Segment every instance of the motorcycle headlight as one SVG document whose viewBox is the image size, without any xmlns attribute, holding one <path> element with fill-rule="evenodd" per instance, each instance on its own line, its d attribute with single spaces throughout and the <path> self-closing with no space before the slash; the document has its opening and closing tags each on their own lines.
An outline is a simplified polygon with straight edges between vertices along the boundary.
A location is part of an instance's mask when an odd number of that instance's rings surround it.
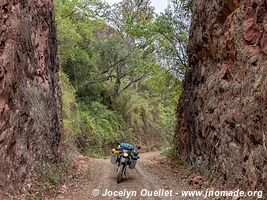
<svg viewBox="0 0 267 200">
<path fill-rule="evenodd" d="M 123 155 L 124 157 L 128 157 L 129 154 L 128 153 L 124 153 Z"/>
</svg>

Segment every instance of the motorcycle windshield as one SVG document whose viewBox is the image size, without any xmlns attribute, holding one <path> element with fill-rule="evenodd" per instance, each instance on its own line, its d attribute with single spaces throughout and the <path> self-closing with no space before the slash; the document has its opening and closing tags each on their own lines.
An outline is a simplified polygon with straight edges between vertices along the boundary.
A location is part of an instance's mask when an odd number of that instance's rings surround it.
<svg viewBox="0 0 267 200">
<path fill-rule="evenodd" d="M 128 150 L 124 149 L 123 152 L 124 153 L 128 153 L 129 155 L 132 151 L 133 150 Z"/>
</svg>

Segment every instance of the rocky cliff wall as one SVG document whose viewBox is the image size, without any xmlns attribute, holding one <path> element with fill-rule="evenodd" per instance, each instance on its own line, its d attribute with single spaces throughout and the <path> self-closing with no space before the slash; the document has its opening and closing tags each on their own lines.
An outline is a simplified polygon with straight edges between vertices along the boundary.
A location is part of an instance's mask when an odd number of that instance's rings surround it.
<svg viewBox="0 0 267 200">
<path fill-rule="evenodd" d="M 0 3 L 0 106 L 0 186 L 2 188 L 14 183 L 22 183 L 33 175 L 35 170 L 42 166 L 45 162 L 54 162 L 58 155 L 58 150 L 60 138 L 60 125 L 59 120 L 61 107 L 59 95 L 58 64 L 56 55 L 57 49 L 55 27 L 53 19 L 53 6 L 51 0 L 1 0 Z"/>
<path fill-rule="evenodd" d="M 217 173 L 226 186 L 239 186 L 244 189 L 264 189 L 267 195 L 267 151 L 266 147 L 267 129 L 267 14 L 267 0 L 195 0 L 193 7 L 193 12 L 188 51 L 189 57 L 189 65 L 184 82 L 184 91 L 180 101 L 180 110 L 178 114 L 178 126 L 174 139 L 176 151 L 179 157 L 199 166 L 201 170 Z"/>
</svg>

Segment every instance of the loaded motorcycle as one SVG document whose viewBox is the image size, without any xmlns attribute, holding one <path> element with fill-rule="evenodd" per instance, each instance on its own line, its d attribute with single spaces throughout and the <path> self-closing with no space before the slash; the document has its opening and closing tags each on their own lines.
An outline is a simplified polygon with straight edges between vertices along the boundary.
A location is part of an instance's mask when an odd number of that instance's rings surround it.
<svg viewBox="0 0 267 200">
<path fill-rule="evenodd" d="M 130 169 L 134 169 L 136 165 L 137 161 L 140 157 L 138 156 L 139 152 L 135 150 L 134 146 L 130 144 L 126 143 L 118 143 L 118 147 L 117 148 L 112 150 L 111 161 L 112 164 L 116 164 L 118 165 L 117 174 L 117 183 L 119 183 L 122 181 L 123 175 L 127 175 L 126 174 L 127 165 Z M 137 147 L 138 151 L 140 148 L 141 147 Z"/>
</svg>

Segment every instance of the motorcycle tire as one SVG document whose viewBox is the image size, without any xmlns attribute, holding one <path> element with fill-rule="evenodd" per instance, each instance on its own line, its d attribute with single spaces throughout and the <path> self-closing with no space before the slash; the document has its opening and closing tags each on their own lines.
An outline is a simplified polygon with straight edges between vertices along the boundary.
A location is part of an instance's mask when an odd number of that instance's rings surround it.
<svg viewBox="0 0 267 200">
<path fill-rule="evenodd" d="M 125 165 L 120 165 L 118 169 L 117 176 L 117 183 L 120 183 L 122 181 L 122 177 L 124 173 L 125 169 Z"/>
</svg>

